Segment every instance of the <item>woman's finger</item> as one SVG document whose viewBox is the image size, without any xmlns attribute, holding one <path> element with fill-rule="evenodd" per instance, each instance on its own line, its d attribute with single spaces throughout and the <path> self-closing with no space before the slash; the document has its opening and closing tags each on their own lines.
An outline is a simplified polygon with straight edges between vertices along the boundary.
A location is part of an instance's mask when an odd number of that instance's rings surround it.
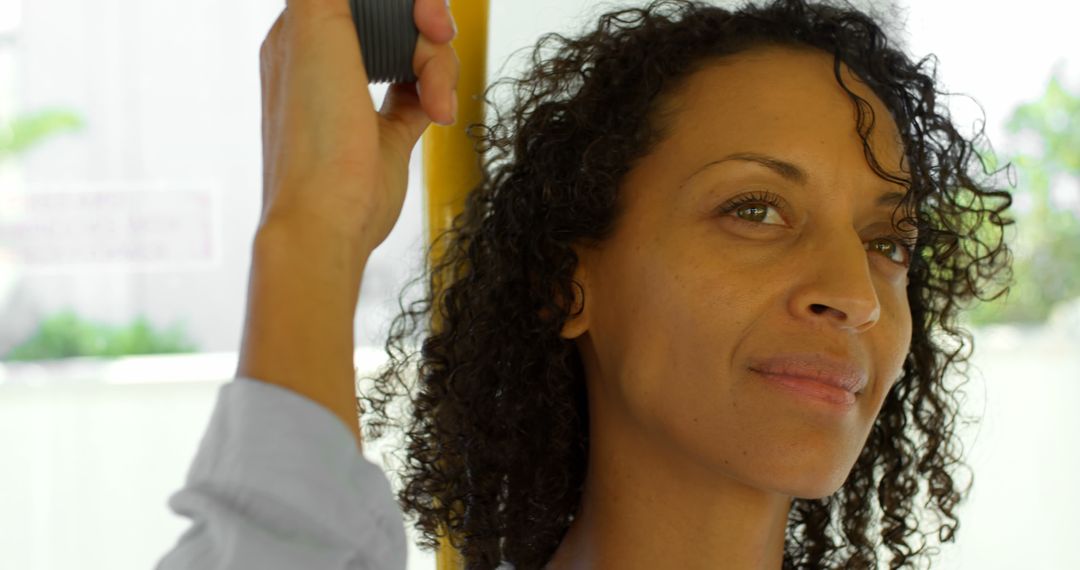
<svg viewBox="0 0 1080 570">
<path fill-rule="evenodd" d="M 448 1 L 440 0 L 415 0 L 414 9 L 414 18 L 419 32 L 437 44 L 450 42 L 454 38 L 456 31 Z"/>
<path fill-rule="evenodd" d="M 433 120 L 442 124 L 450 124 L 453 120 L 453 101 L 460 74 L 460 62 L 455 51 L 449 43 L 434 44 L 421 34 L 418 41 L 414 56 L 413 67 L 418 80 L 417 89 L 423 109 Z"/>
</svg>

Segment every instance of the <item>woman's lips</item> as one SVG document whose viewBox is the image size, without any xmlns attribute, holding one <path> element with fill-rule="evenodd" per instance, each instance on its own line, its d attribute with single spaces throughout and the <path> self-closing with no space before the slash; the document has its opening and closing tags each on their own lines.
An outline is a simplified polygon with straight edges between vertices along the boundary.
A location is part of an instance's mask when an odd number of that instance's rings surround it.
<svg viewBox="0 0 1080 570">
<path fill-rule="evenodd" d="M 753 358 L 747 365 L 752 370 L 765 374 L 811 380 L 856 394 L 861 393 L 868 383 L 868 373 L 866 368 L 851 358 L 841 358 L 830 356 L 823 352 L 805 352 L 780 354 L 762 358 Z"/>
<path fill-rule="evenodd" d="M 794 392 L 800 395 L 837 405 L 845 409 L 852 408 L 856 401 L 856 395 L 850 391 L 817 381 L 801 377 L 789 376 L 761 372 L 756 370 L 751 370 L 766 380 L 780 387 Z"/>
</svg>

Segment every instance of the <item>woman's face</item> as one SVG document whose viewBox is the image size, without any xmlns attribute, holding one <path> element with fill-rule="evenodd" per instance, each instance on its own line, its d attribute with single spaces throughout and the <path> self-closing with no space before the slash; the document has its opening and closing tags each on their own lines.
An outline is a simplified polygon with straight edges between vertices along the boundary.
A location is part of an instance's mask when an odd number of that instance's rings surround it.
<svg viewBox="0 0 1080 570">
<path fill-rule="evenodd" d="M 881 194 L 906 190 L 881 178 L 869 166 L 855 128 L 855 108 L 834 78 L 832 56 L 823 52 L 761 47 L 720 61 L 690 78 L 684 88 L 673 95 L 670 136 L 627 174 L 620 189 L 623 209 L 615 234 L 598 249 L 579 248 L 580 261 L 575 278 L 585 290 L 585 312 L 567 323 L 563 336 L 577 339 L 588 377 L 592 433 L 631 446 L 651 445 L 672 452 L 707 473 L 721 474 L 751 486 L 801 498 L 821 498 L 840 488 L 859 454 L 888 391 L 900 376 L 911 338 L 911 317 L 906 295 L 908 254 L 891 227 L 895 203 L 878 205 Z M 780 388 L 749 368 L 756 360 L 786 353 L 822 354 L 852 362 L 866 370 L 868 382 L 847 410 Z M 873 105 L 876 122 L 870 145 L 882 168 L 900 175 L 902 153 L 896 126 L 883 104 L 845 68 L 845 84 Z M 779 197 L 780 207 L 755 201 L 723 214 L 718 208 L 733 198 L 766 193 Z"/>
</svg>

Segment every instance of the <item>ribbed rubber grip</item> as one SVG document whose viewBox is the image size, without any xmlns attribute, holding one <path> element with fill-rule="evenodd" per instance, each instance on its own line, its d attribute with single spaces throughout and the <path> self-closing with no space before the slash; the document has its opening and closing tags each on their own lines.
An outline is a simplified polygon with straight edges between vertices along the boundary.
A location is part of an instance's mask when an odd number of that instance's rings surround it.
<svg viewBox="0 0 1080 570">
<path fill-rule="evenodd" d="M 413 82 L 417 81 L 412 64 L 414 51 L 419 35 L 413 16 L 414 0 L 350 0 L 352 15 L 360 42 L 363 60 L 369 83 L 398 83 Z"/>
</svg>

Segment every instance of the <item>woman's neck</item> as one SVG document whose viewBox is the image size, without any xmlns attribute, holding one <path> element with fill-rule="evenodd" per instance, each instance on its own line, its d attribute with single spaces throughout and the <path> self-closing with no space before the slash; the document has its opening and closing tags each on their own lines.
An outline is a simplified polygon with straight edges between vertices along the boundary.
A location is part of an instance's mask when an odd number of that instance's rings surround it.
<svg viewBox="0 0 1080 570">
<path fill-rule="evenodd" d="M 792 498 L 746 485 L 713 466 L 705 466 L 673 451 L 671 446 L 623 424 L 616 429 L 591 429 L 589 467 L 578 513 L 545 570 L 626 570 L 658 568 L 748 570 L 779 570 L 782 566 L 786 528 Z"/>
</svg>

